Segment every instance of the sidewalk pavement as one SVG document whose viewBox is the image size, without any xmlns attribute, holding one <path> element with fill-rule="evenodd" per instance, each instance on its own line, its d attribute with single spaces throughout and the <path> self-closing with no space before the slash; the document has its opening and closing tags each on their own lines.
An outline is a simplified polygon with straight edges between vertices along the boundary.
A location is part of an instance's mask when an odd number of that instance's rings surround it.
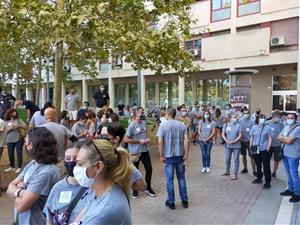
<svg viewBox="0 0 300 225">
<path fill-rule="evenodd" d="M 176 203 L 176 210 L 170 210 L 164 205 L 166 198 L 165 178 L 162 165 L 159 160 L 158 149 L 152 149 L 151 153 L 153 168 L 153 188 L 158 197 L 152 198 L 141 192 L 138 199 L 131 199 L 131 203 L 133 219 L 133 224 L 216 224 L 275 224 L 282 199 L 278 192 L 284 189 L 285 183 L 285 175 L 281 164 L 278 173 L 278 179 L 272 181 L 272 187 L 268 190 L 263 190 L 262 184 L 257 185 L 251 183 L 254 178 L 251 174 L 240 174 L 238 180 L 233 181 L 228 177 L 221 176 L 225 168 L 225 161 L 224 146 L 220 145 L 214 145 L 212 150 L 211 173 L 200 173 L 202 168 L 199 147 L 191 145 L 189 160 L 186 172 L 187 185 L 189 198 L 189 208 L 185 209 L 181 206 L 178 191 L 176 177 L 174 182 L 177 202 Z M 0 225 L 4 225 L 11 224 L 12 218 L 12 213 L 13 201 L 3 193 L 0 199 Z M 293 210 L 299 214 L 294 213 L 292 217 L 298 219 L 295 224 L 299 224 L 300 211 L 295 209 Z M 233 163 L 230 171 L 233 171 Z M 143 165 L 140 167 L 143 173 Z M 294 207 L 299 207 L 295 203 Z M 242 169 L 242 163 L 239 168 Z"/>
</svg>

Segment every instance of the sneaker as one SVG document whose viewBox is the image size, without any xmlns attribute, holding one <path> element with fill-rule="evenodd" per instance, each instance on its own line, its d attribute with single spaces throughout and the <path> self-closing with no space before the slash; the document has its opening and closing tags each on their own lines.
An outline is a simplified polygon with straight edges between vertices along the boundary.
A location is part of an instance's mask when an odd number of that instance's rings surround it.
<svg viewBox="0 0 300 225">
<path fill-rule="evenodd" d="M 207 174 L 208 173 L 210 173 L 210 168 L 208 166 L 206 169 Z"/>
<path fill-rule="evenodd" d="M 231 180 L 237 180 L 238 178 L 238 177 L 234 175 L 234 176 L 231 177 Z"/>
<path fill-rule="evenodd" d="M 152 197 L 156 197 L 156 195 L 154 191 L 153 192 L 152 188 L 149 188 L 149 189 L 145 191 L 145 193 Z"/>
<path fill-rule="evenodd" d="M 253 176 L 257 177 L 257 172 L 253 171 Z"/>
<path fill-rule="evenodd" d="M 17 168 L 15 171 L 16 174 L 20 173 L 22 170 L 21 168 Z"/>
<path fill-rule="evenodd" d="M 289 202 L 295 203 L 300 201 L 300 196 L 295 194 L 292 196 L 293 197 L 289 199 Z"/>
<path fill-rule="evenodd" d="M 182 205 L 184 208 L 188 208 L 188 201 L 182 201 Z"/>
<path fill-rule="evenodd" d="M 253 180 L 252 182 L 253 184 L 257 184 L 262 183 L 262 180 L 257 178 L 258 179 Z"/>
<path fill-rule="evenodd" d="M 230 174 L 226 172 L 221 175 L 222 176 L 229 176 Z"/>
<path fill-rule="evenodd" d="M 272 175 L 271 175 L 273 179 L 276 179 L 277 178 L 276 173 L 272 173 Z"/>
<path fill-rule="evenodd" d="M 15 168 L 10 167 L 6 169 L 3 171 L 8 172 L 15 171 Z"/>
<path fill-rule="evenodd" d="M 294 193 L 290 191 L 287 189 L 279 194 L 282 196 L 293 196 L 294 194 Z"/>
<path fill-rule="evenodd" d="M 201 170 L 201 174 L 202 173 L 206 172 L 206 168 L 204 168 Z"/>
<path fill-rule="evenodd" d="M 272 187 L 271 186 L 270 183 L 265 183 L 263 186 L 264 189 L 268 189 Z"/>
<path fill-rule="evenodd" d="M 175 204 L 173 203 L 171 203 L 167 200 L 165 203 L 166 206 L 172 210 L 175 210 Z"/>
<path fill-rule="evenodd" d="M 132 196 L 133 199 L 137 199 L 138 197 L 138 191 L 133 191 Z"/>
<path fill-rule="evenodd" d="M 240 172 L 244 174 L 247 173 L 248 173 L 248 169 L 246 168 L 245 168 Z"/>
</svg>

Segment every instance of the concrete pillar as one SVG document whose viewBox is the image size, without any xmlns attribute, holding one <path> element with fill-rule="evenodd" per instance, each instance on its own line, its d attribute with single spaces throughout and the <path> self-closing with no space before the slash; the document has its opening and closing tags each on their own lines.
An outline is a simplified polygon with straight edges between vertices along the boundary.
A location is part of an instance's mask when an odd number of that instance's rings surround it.
<svg viewBox="0 0 300 225">
<path fill-rule="evenodd" d="M 179 100 L 178 104 L 180 105 L 185 103 L 185 78 L 184 76 L 180 77 L 179 75 L 178 85 L 179 93 L 178 100 Z"/>
<path fill-rule="evenodd" d="M 64 84 L 62 84 L 62 88 L 61 91 L 62 89 L 61 94 L 61 111 L 65 110 L 64 101 L 65 103 L 64 99 L 65 101 L 66 92 L 66 88 Z"/>
<path fill-rule="evenodd" d="M 196 102 L 197 100 L 197 80 L 192 80 L 192 103 Z"/>
<path fill-rule="evenodd" d="M 125 104 L 128 105 L 129 105 L 129 83 L 126 83 L 125 99 Z"/>
<path fill-rule="evenodd" d="M 43 106 L 44 106 L 44 105 L 46 102 L 47 100 L 46 98 L 47 94 L 46 93 L 47 89 L 46 91 L 46 87 L 43 83 L 41 88 L 40 95 L 40 105 Z"/>
<path fill-rule="evenodd" d="M 115 96 L 114 85 L 114 81 L 112 77 L 109 77 L 108 80 L 108 91 L 110 98 L 110 105 L 109 107 L 111 108 L 115 108 Z"/>
<path fill-rule="evenodd" d="M 297 109 L 299 109 L 300 107 L 300 47 L 299 49 L 300 43 L 300 35 L 298 35 L 298 57 L 297 74 Z M 298 9 L 299 13 L 299 17 L 298 18 L 299 22 L 298 33 L 300 32 L 300 5 Z"/>
<path fill-rule="evenodd" d="M 32 102 L 33 99 L 32 92 L 30 88 L 28 87 L 26 87 L 26 100 L 31 100 Z"/>
<path fill-rule="evenodd" d="M 159 93 L 159 81 L 155 81 L 155 104 L 160 105 L 162 104 L 160 104 Z"/>
<path fill-rule="evenodd" d="M 83 101 L 87 101 L 89 100 L 88 97 L 88 86 L 85 78 L 83 78 L 82 81 L 82 103 Z"/>
<path fill-rule="evenodd" d="M 146 85 L 145 77 L 142 72 L 141 77 L 141 91 L 140 95 L 141 99 L 141 107 L 145 108 L 145 99 L 146 91 L 145 93 Z"/>
</svg>

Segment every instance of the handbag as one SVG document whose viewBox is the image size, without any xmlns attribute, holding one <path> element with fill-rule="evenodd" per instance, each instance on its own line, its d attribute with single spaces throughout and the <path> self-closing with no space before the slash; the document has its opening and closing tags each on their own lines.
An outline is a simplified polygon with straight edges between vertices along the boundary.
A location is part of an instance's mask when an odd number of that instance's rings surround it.
<svg viewBox="0 0 300 225">
<path fill-rule="evenodd" d="M 27 134 L 27 129 L 21 126 L 20 120 L 18 118 L 18 129 L 19 135 L 21 138 L 25 138 Z"/>
<path fill-rule="evenodd" d="M 251 153 L 254 154 L 259 154 L 260 152 L 259 144 L 260 144 L 262 133 L 265 126 L 264 124 L 260 133 L 259 142 L 258 140 L 258 145 L 252 145 L 251 148 Z"/>
<path fill-rule="evenodd" d="M 81 188 L 66 210 L 62 212 L 55 211 L 50 213 L 53 215 L 53 219 L 54 225 L 67 225 L 69 222 L 70 216 L 73 210 L 76 206 L 77 204 L 84 194 L 88 188 L 82 187 Z"/>
</svg>

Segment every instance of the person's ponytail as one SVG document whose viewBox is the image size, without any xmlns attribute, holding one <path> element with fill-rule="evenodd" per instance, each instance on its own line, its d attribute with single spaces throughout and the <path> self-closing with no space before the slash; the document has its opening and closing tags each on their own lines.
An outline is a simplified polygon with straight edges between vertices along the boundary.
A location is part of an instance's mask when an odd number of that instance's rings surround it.
<svg viewBox="0 0 300 225">
<path fill-rule="evenodd" d="M 132 166 L 128 152 L 123 148 L 122 149 L 121 147 L 116 149 L 116 157 L 117 163 L 116 161 L 116 166 L 113 170 L 111 175 L 112 177 L 113 182 L 123 189 L 127 196 L 128 197 L 130 196 L 131 180 L 132 171 Z"/>
</svg>

